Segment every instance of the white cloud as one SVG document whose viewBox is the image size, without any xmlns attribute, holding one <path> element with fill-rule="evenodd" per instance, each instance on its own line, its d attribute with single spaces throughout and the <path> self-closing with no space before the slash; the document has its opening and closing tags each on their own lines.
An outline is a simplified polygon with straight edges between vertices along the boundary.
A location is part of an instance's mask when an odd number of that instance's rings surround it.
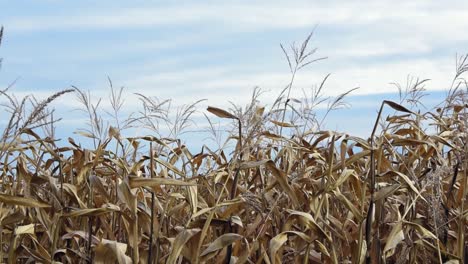
<svg viewBox="0 0 468 264">
<path fill-rule="evenodd" d="M 118 80 L 117 83 L 123 83 L 132 92 L 138 92 L 150 96 L 158 96 L 164 98 L 171 98 L 180 103 L 187 103 L 199 99 L 208 99 L 208 102 L 227 104 L 228 100 L 242 104 L 247 103 L 254 87 L 258 86 L 265 91 L 270 91 L 261 96 L 265 103 L 271 103 L 279 93 L 289 82 L 291 75 L 287 72 L 236 72 L 228 67 L 224 68 L 207 68 L 180 70 L 176 72 L 161 72 L 152 74 L 137 76 L 127 80 Z M 389 83 L 398 82 L 405 86 L 407 75 L 432 80 L 425 85 L 428 90 L 443 90 L 448 89 L 454 75 L 453 69 L 454 61 L 450 58 L 444 59 L 412 59 L 377 63 L 360 66 L 359 63 L 343 65 L 333 69 L 335 62 L 323 63 L 321 67 L 315 67 L 299 73 L 296 78 L 292 96 L 302 97 L 302 89 L 308 89 L 314 85 L 319 84 L 328 72 L 333 73 L 327 82 L 324 91 L 325 95 L 337 95 L 356 87 L 360 87 L 353 95 L 366 94 L 397 92 L 396 88 Z"/>
<path fill-rule="evenodd" d="M 76 10 L 77 14 L 50 14 L 42 16 L 18 17 L 6 21 L 5 25 L 13 31 L 22 31 L 64 29 L 68 30 L 77 29 L 117 29 L 182 25 L 219 25 L 228 27 L 233 30 L 253 30 L 287 28 L 308 28 L 318 23 L 325 25 L 344 25 L 348 26 L 357 25 L 386 23 L 390 25 L 396 25 L 402 30 L 416 29 L 420 32 L 456 33 L 465 28 L 468 22 L 465 18 L 467 14 L 467 3 L 462 1 L 454 1 L 449 4 L 437 1 L 413 1 L 396 4 L 392 1 L 345 1 L 329 1 L 325 2 L 299 1 L 282 2 L 278 1 L 245 1 L 243 2 L 225 2 L 221 5 L 217 3 L 205 4 L 198 3 L 193 4 L 163 5 L 141 8 L 107 8 L 103 10 L 92 11 L 86 10 Z M 466 40 L 465 34 L 458 34 Z"/>
<path fill-rule="evenodd" d="M 137 76 L 117 76 L 113 81 L 115 87 L 125 86 L 124 95 L 128 107 L 135 109 L 141 104 L 134 92 L 150 96 L 155 96 L 161 99 L 172 99 L 175 105 L 188 104 L 200 99 L 207 99 L 206 104 L 222 106 L 228 106 L 230 101 L 242 105 L 248 103 L 254 87 L 259 86 L 265 93 L 259 98 L 263 104 L 271 104 L 276 98 L 280 92 L 288 83 L 291 77 L 289 72 L 256 70 L 249 69 L 241 70 L 236 65 L 221 67 L 207 67 L 178 69 L 152 73 L 151 68 Z M 444 90 L 448 89 L 454 75 L 454 63 L 453 58 L 436 59 L 403 59 L 394 61 L 363 64 L 359 62 L 342 65 L 337 64 L 338 58 L 332 58 L 327 61 L 319 62 L 307 70 L 299 72 L 295 80 L 291 96 L 297 98 L 303 97 L 303 89 L 307 90 L 320 83 L 327 73 L 332 73 L 323 90 L 325 96 L 335 96 L 356 87 L 361 87 L 351 95 L 360 95 L 382 93 L 397 92 L 396 88 L 389 83 L 398 82 L 404 86 L 408 75 L 423 79 L 428 78 L 432 80 L 425 85 L 428 90 Z M 110 91 L 104 80 L 89 88 L 94 99 L 103 98 L 102 106 L 106 109 L 110 109 L 110 105 L 107 101 Z M 58 99 L 56 103 L 59 107 L 70 108 L 78 108 L 82 105 L 71 95 L 67 95 Z M 20 97 L 31 94 L 33 90 L 23 88 L 12 90 Z M 35 98 L 43 99 L 52 94 L 52 92 L 44 91 L 34 91 Z M 89 89 L 82 86 L 84 90 Z"/>
<path fill-rule="evenodd" d="M 297 1 L 290 2 L 260 1 L 233 1 L 220 4 L 206 4 L 166 5 L 142 8 L 116 8 L 88 11 L 77 9 L 75 14 L 50 14 L 46 16 L 15 17 L 5 22 L 7 30 L 28 32 L 36 30 L 112 29 L 127 30 L 158 27 L 166 28 L 169 33 L 172 27 L 204 27 L 221 29 L 210 35 L 208 29 L 200 39 L 193 32 L 187 36 L 169 36 L 165 39 L 140 43 L 135 46 L 125 44 L 117 44 L 104 50 L 100 49 L 77 52 L 85 59 L 102 56 L 111 57 L 129 49 L 153 49 L 161 50 L 195 41 L 199 44 L 208 43 L 225 29 L 235 32 L 292 29 L 311 29 L 316 23 L 320 23 L 316 37 L 321 55 L 328 55 L 331 59 L 300 74 L 297 79 L 294 96 L 302 96 L 301 90 L 319 82 L 328 72 L 333 73 L 324 91 L 329 95 L 336 95 L 355 87 L 362 87 L 354 94 L 370 94 L 396 91 L 389 82 L 405 81 L 407 74 L 433 79 L 428 85 L 429 89 L 438 90 L 447 88 L 453 75 L 454 62 L 452 55 L 468 41 L 468 35 L 463 33 L 468 26 L 468 2 L 455 1 L 450 4 L 434 1 L 413 1 L 397 4 L 392 1 L 363 1 L 357 2 L 329 1 L 325 2 Z M 273 92 L 264 95 L 264 100 L 269 103 L 288 82 L 290 77 L 287 71 L 282 71 L 277 68 L 263 70 L 261 65 L 272 62 L 250 59 L 259 65 L 245 70 L 243 64 L 249 60 L 233 63 L 224 60 L 210 67 L 201 64 L 199 68 L 184 66 L 185 57 L 173 58 L 175 64 L 163 71 L 154 65 L 144 64 L 139 69 L 131 69 L 125 65 L 125 73 L 113 78 L 115 84 L 127 86 L 129 91 L 169 98 L 179 103 L 185 103 L 204 98 L 212 102 L 225 104 L 230 100 L 242 104 L 248 101 L 253 87 L 257 86 Z M 95 85 L 92 92 L 106 97 L 108 92 L 98 88 L 107 86 Z M 200 55 L 214 55 L 207 51 L 199 51 Z M 136 104 L 137 100 L 129 95 L 128 100 Z M 444 54 L 436 54 L 438 49 L 444 49 Z M 103 76 L 109 71 L 103 68 Z M 242 55 L 232 54 L 237 57 Z"/>
<path fill-rule="evenodd" d="M 107 47 L 89 47 L 68 55 L 72 58 L 79 57 L 83 60 L 90 60 L 94 58 L 107 58 L 134 50 L 138 51 L 151 49 L 162 52 L 166 49 L 176 47 L 187 48 L 194 43 L 200 44 L 212 42 L 214 38 L 226 37 L 222 32 L 226 31 L 235 32 L 272 30 L 285 33 L 281 29 L 293 29 L 310 30 L 319 22 L 318 33 L 314 39 L 324 55 L 343 60 L 335 61 L 337 65 L 348 63 L 354 59 L 372 58 L 377 59 L 383 56 L 391 56 L 392 60 L 409 61 L 404 57 L 414 55 L 423 55 L 427 58 L 442 50 L 451 56 L 458 52 L 468 44 L 468 35 L 463 33 L 468 26 L 468 2 L 454 1 L 449 4 L 436 1 L 412 1 L 396 4 L 392 1 L 363 1 L 357 2 L 329 1 L 325 2 L 297 1 L 288 2 L 262 1 L 227 1 L 223 5 L 211 4 L 162 5 L 143 8 L 113 8 L 102 10 L 74 10 L 74 14 L 50 14 L 42 16 L 14 17 L 6 20 L 5 24 L 8 31 L 21 32 L 56 30 L 95 29 L 101 30 L 118 29 L 123 31 L 128 30 L 146 28 L 150 29 L 159 27 L 169 32 L 174 28 L 194 27 L 205 28 L 202 35 L 197 37 L 196 32 L 186 35 L 172 34 L 160 39 L 121 43 L 116 43 Z"/>
<path fill-rule="evenodd" d="M 148 8 L 126 8 L 111 10 L 106 10 L 101 13 L 97 12 L 85 13 L 74 15 L 60 15 L 27 17 L 11 19 L 4 24 L 12 31 L 25 31 L 65 29 L 69 30 L 78 29 L 109 29 L 114 28 L 123 29 L 127 28 L 184 25 L 190 25 L 208 23 L 224 24 L 225 25 L 252 29 L 252 26 L 259 28 L 275 28 L 280 27 L 284 28 L 310 26 L 315 24 L 318 20 L 309 12 L 310 6 L 300 5 L 280 6 L 272 4 L 268 9 L 261 5 L 250 4 L 204 5 L 197 4 L 183 7 L 179 6 L 175 7 L 171 6 L 167 6 Z"/>
</svg>

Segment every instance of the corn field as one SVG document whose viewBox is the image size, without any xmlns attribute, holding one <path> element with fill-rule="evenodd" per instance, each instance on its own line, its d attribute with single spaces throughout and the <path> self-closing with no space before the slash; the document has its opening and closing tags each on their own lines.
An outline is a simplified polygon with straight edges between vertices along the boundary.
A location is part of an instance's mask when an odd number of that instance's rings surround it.
<svg viewBox="0 0 468 264">
<path fill-rule="evenodd" d="M 61 91 L 42 101 L 29 97 L 18 100 L 6 89 L 0 93 L 7 102 L 1 118 L 7 121 L 0 144 L 0 261 L 7 263 L 387 263 L 468 263 L 467 220 L 468 118 L 468 89 L 462 77 L 467 68 L 466 57 L 457 58 L 457 71 L 449 92 L 437 108 L 421 113 L 417 104 L 424 80 L 404 91 L 401 102 L 383 101 L 372 130 L 365 138 L 325 129 L 317 118 L 301 108 L 310 110 L 322 100 L 320 94 L 328 75 L 317 88 L 309 108 L 290 98 L 294 77 L 301 68 L 322 58 L 313 58 L 315 50 L 308 50 L 309 36 L 302 44 L 284 52 L 291 70 L 292 80 L 269 108 L 258 103 L 256 91 L 248 106 L 225 109 L 213 105 L 202 111 L 210 124 L 222 120 L 231 124 L 228 136 L 216 150 L 205 146 L 196 153 L 176 136 L 187 127 L 198 102 L 183 109 L 172 124 L 171 137 L 162 136 L 155 121 L 164 119 L 164 102 L 139 94 L 143 109 L 140 116 L 127 119 L 124 123 L 105 126 L 88 94 L 76 88 Z M 49 104 L 66 93 L 75 93 L 89 117 L 89 128 L 77 134 L 92 140 L 94 148 L 85 148 L 70 137 L 59 145 L 52 130 L 56 122 Z M 124 137 L 124 130 L 131 126 L 143 126 L 154 132 L 137 137 Z M 346 93 L 329 100 L 329 111 L 338 110 Z M 115 111 L 121 106 L 121 91 L 113 89 L 111 101 Z M 226 141 L 234 144 L 231 150 L 222 147 Z"/>
</svg>

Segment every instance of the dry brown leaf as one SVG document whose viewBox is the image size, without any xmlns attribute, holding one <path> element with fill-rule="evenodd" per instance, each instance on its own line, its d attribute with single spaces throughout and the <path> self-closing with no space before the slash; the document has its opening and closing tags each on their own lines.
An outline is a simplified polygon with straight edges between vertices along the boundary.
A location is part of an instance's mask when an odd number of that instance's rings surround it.
<svg viewBox="0 0 468 264">
<path fill-rule="evenodd" d="M 30 207 L 35 207 L 46 208 L 50 207 L 50 205 L 40 202 L 31 198 L 20 197 L 18 196 L 13 196 L 5 194 L 0 194 L 0 202 L 4 203 L 8 205 L 16 205 Z"/>
<path fill-rule="evenodd" d="M 90 209 L 82 209 L 72 210 L 71 212 L 65 213 L 61 216 L 66 217 L 70 217 L 89 216 L 97 216 L 108 213 L 113 212 L 120 211 L 114 208 L 92 208 Z"/>
<path fill-rule="evenodd" d="M 133 177 L 129 177 L 129 184 L 130 188 L 149 187 L 151 187 L 163 185 L 186 186 L 196 186 L 196 184 L 187 182 L 181 180 L 177 180 L 168 178 L 153 178 Z"/>
<path fill-rule="evenodd" d="M 30 234 L 34 234 L 35 232 L 35 225 L 33 224 L 29 224 L 27 225 L 17 226 L 15 230 L 15 235 Z"/>
<path fill-rule="evenodd" d="M 208 246 L 201 254 L 202 257 L 208 254 L 219 250 L 241 239 L 242 237 L 241 235 L 233 233 L 228 233 L 222 235 L 215 240 L 211 243 Z"/>
<path fill-rule="evenodd" d="M 272 120 L 269 121 L 276 125 L 282 127 L 295 127 L 295 125 L 289 123 L 283 122 Z"/>
<path fill-rule="evenodd" d="M 208 107 L 207 110 L 208 111 L 217 116 L 221 118 L 236 119 L 237 119 L 237 117 L 230 113 L 222 109 L 213 107 Z"/>
<path fill-rule="evenodd" d="M 193 228 L 195 229 L 185 229 L 178 234 L 172 244 L 172 248 L 170 253 L 167 259 L 166 263 L 176 263 L 176 261 L 180 254 L 183 248 L 183 247 L 193 236 L 201 231 L 201 229 L 197 228 Z"/>
<path fill-rule="evenodd" d="M 392 256 L 394 252 L 394 250 L 400 242 L 404 240 L 405 236 L 404 237 L 402 222 L 398 222 L 394 225 L 393 225 L 392 229 L 386 240 L 386 242 L 383 253 L 384 253 L 386 257 Z"/>
<path fill-rule="evenodd" d="M 384 100 L 384 104 L 385 103 L 394 109 L 398 111 L 414 114 L 417 115 L 408 109 L 399 104 L 396 103 L 392 101 L 386 100 Z"/>
<path fill-rule="evenodd" d="M 118 185 L 118 196 L 121 201 L 129 208 L 133 215 L 135 215 L 137 211 L 137 206 L 136 191 L 132 191 L 129 186 L 127 182 L 123 181 Z"/>
<path fill-rule="evenodd" d="M 295 207 L 299 206 L 299 201 L 297 197 L 296 193 L 289 184 L 287 178 L 286 174 L 278 169 L 273 161 L 269 160 L 266 164 L 267 167 L 275 177 L 278 182 L 282 188 L 288 195 L 291 199 Z"/>
<path fill-rule="evenodd" d="M 401 185 L 400 183 L 396 183 L 385 187 L 377 191 L 375 195 L 375 201 L 382 200 L 380 199 L 385 199 L 391 196 L 395 191 L 399 189 Z"/>
<path fill-rule="evenodd" d="M 131 258 L 124 253 L 127 251 L 127 244 L 109 240 L 103 239 L 100 243 L 96 245 L 95 252 L 95 256 L 94 263 L 113 264 L 113 263 L 126 264 L 131 264 L 132 262 Z"/>
<path fill-rule="evenodd" d="M 282 232 L 284 233 L 281 233 L 272 238 L 269 243 L 269 253 L 270 259 L 272 264 L 281 263 L 281 258 L 277 256 L 277 253 L 279 250 L 287 240 L 288 239 L 287 234 L 287 233 Z"/>
</svg>

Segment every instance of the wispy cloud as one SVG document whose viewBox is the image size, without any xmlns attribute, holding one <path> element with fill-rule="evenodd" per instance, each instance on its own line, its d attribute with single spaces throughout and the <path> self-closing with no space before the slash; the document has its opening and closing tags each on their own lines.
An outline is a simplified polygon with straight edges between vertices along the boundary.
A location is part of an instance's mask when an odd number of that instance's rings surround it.
<svg viewBox="0 0 468 264">
<path fill-rule="evenodd" d="M 181 102 L 187 102 L 197 99 L 207 99 L 212 102 L 223 101 L 224 105 L 229 100 L 241 103 L 246 103 L 253 88 L 257 86 L 268 92 L 262 97 L 266 103 L 271 103 L 279 93 L 288 83 L 290 79 L 290 73 L 277 71 L 271 72 L 237 72 L 229 68 L 202 68 L 200 69 L 188 69 L 171 72 L 156 72 L 152 74 L 136 76 L 129 79 L 120 79 L 116 83 L 122 83 L 132 91 L 167 98 L 173 98 Z M 327 62 L 319 62 L 320 66 L 299 73 L 295 81 L 292 95 L 298 97 L 303 96 L 302 89 L 307 90 L 320 83 L 327 73 L 334 72 L 325 85 L 324 96 L 331 96 L 337 95 L 356 87 L 360 87 L 353 95 L 397 92 L 396 87 L 390 83 L 401 83 L 404 87 L 408 75 L 423 79 L 427 78 L 431 79 L 426 88 L 430 90 L 447 90 L 454 75 L 454 62 L 453 58 L 440 59 L 442 60 L 417 59 L 397 61 L 384 63 L 376 63 L 368 65 L 350 64 L 335 68 L 329 65 L 336 66 L 332 60 L 327 66 Z"/>
<path fill-rule="evenodd" d="M 88 29 L 121 29 L 162 26 L 188 25 L 194 26 L 206 23 L 214 23 L 224 25 L 236 25 L 247 29 L 249 25 L 254 25 L 258 28 L 295 27 L 309 26 L 316 22 L 315 18 L 310 17 L 306 10 L 298 6 L 292 6 L 285 9 L 281 7 L 273 7 L 266 12 L 264 7 L 252 5 L 225 5 L 209 6 L 196 4 L 184 8 L 171 6 L 166 6 L 151 8 L 129 8 L 110 10 L 102 10 L 102 13 L 98 12 L 84 13 L 76 15 L 56 15 L 38 16 L 26 18 L 18 18 L 7 21 L 6 24 L 12 31 L 28 31 Z M 291 19 L 299 16 L 303 19 Z M 277 21 L 285 19 L 283 22 Z"/>
<path fill-rule="evenodd" d="M 428 32 L 453 32 L 463 29 L 468 23 L 465 18 L 467 3 L 463 1 L 454 1 L 449 4 L 436 1 L 412 1 L 396 5 L 393 1 L 367 1 L 353 2 L 333 1 L 321 2 L 299 1 L 283 2 L 261 1 L 226 1 L 221 5 L 215 2 L 207 4 L 193 3 L 157 5 L 143 8 L 102 8 L 97 10 L 79 9 L 71 13 L 56 14 L 50 13 L 40 16 L 21 17 L 8 19 L 5 24 L 14 31 L 51 30 L 64 29 L 68 30 L 79 29 L 117 29 L 180 25 L 193 26 L 209 23 L 221 26 L 233 26 L 237 29 L 248 30 L 309 27 L 317 23 L 349 26 L 357 25 L 383 23 L 389 25 L 394 24 L 404 26 L 402 30 L 409 30 L 412 26 L 419 31 Z M 465 39 L 464 34 L 459 35 Z"/>
</svg>

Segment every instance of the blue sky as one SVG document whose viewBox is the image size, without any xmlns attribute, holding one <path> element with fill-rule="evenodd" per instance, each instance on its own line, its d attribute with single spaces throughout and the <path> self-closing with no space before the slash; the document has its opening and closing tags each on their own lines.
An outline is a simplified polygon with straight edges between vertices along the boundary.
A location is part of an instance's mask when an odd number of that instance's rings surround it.
<svg viewBox="0 0 468 264">
<path fill-rule="evenodd" d="M 243 104 L 248 101 L 253 87 L 258 86 L 267 92 L 260 98 L 262 103 L 269 104 L 290 79 L 289 69 L 279 45 L 300 41 L 316 27 L 311 45 L 318 48 L 317 57 L 329 57 L 300 72 L 294 86 L 293 97 L 301 97 L 301 91 L 321 82 L 326 74 L 332 73 L 325 90 L 326 95 L 336 95 L 355 87 L 360 87 L 349 99 L 353 109 L 337 112 L 326 122 L 330 129 L 337 129 L 364 136 L 371 126 L 381 100 L 395 97 L 396 88 L 390 82 L 406 83 L 408 75 L 432 80 L 425 85 L 430 95 L 426 98 L 429 106 L 441 100 L 455 73 L 455 55 L 467 52 L 468 35 L 464 33 L 468 27 L 468 1 L 409 1 L 397 4 L 393 1 L 154 1 L 0 1 L 0 22 L 5 28 L 4 40 L 0 49 L 0 57 L 4 58 L 0 76 L 0 87 L 5 87 L 19 77 L 12 91 L 20 96 L 31 93 L 40 98 L 73 85 L 92 92 L 93 96 L 106 98 L 109 93 L 107 75 L 117 87 L 124 86 L 128 109 L 135 109 L 138 103 L 135 92 L 171 100 L 176 105 L 207 99 L 200 107 L 201 111 L 207 105 L 226 107 L 229 101 Z M 65 118 L 66 124 L 80 124 L 84 117 L 69 111 L 78 105 L 72 96 L 66 96 L 54 104 L 58 114 Z M 72 130 L 69 125 L 62 131 Z"/>
</svg>

